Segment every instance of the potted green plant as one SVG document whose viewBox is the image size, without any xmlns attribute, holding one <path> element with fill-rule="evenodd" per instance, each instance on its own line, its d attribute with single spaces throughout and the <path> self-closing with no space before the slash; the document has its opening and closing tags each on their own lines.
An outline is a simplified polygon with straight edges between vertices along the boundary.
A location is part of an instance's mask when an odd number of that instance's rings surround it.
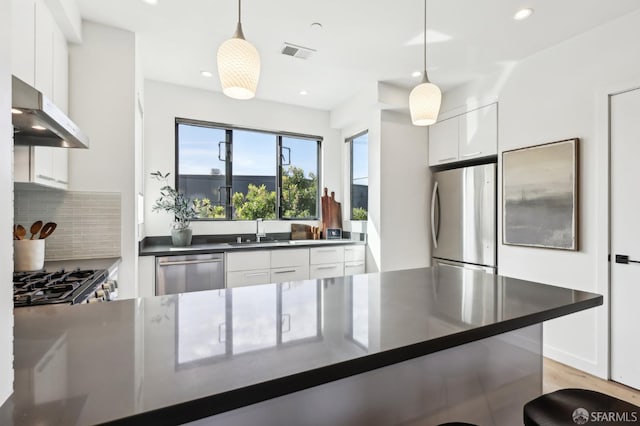
<svg viewBox="0 0 640 426">
<path fill-rule="evenodd" d="M 192 235 L 192 230 L 190 227 L 191 220 L 196 217 L 196 212 L 191 201 L 183 194 L 168 184 L 168 177 L 170 173 L 163 174 L 159 170 L 150 174 L 155 179 L 164 183 L 160 190 L 161 194 L 152 207 L 152 212 L 165 211 L 174 215 L 174 221 L 171 227 L 172 244 L 175 246 L 187 246 L 191 245 Z"/>
</svg>

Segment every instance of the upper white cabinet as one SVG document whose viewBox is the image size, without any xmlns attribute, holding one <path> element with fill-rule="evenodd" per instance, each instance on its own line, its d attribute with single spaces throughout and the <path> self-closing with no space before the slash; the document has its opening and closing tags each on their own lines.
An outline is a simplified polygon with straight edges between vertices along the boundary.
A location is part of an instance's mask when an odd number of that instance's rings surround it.
<svg viewBox="0 0 640 426">
<path fill-rule="evenodd" d="M 46 96 L 55 102 L 53 98 L 53 91 L 54 85 L 53 81 L 54 55 L 53 49 L 54 41 L 54 33 L 55 23 L 52 15 L 50 11 L 42 1 L 37 1 L 35 9 L 35 87 L 39 90 Z"/>
<path fill-rule="evenodd" d="M 68 47 L 66 38 L 56 23 L 50 10 L 42 0 L 12 0 L 12 68 L 13 74 L 39 90 L 64 112 L 68 113 Z M 15 181 L 22 183 L 33 183 L 59 189 L 68 189 L 68 149 L 37 146 L 31 147 L 17 146 L 14 153 Z"/>
<path fill-rule="evenodd" d="M 14 158 L 15 168 L 14 181 L 17 183 L 29 183 L 64 190 L 68 189 L 68 148 L 55 148 L 39 146 L 24 146 L 18 145 L 14 147 Z"/>
<path fill-rule="evenodd" d="M 429 165 L 437 165 L 457 160 L 458 156 L 459 125 L 457 116 L 439 122 L 429 127 Z"/>
<path fill-rule="evenodd" d="M 12 29 L 11 38 L 12 68 L 13 74 L 30 85 L 35 86 L 35 0 L 13 0 L 11 5 L 12 9 Z"/>
<path fill-rule="evenodd" d="M 429 129 L 429 165 L 433 166 L 471 159 L 497 155 L 497 105 L 496 103 L 444 120 L 433 125 Z"/>
</svg>

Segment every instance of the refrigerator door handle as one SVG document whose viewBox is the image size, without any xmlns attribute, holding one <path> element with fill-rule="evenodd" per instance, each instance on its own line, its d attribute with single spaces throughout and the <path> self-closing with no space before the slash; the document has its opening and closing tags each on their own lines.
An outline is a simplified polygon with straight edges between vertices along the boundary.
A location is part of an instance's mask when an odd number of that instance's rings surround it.
<svg viewBox="0 0 640 426">
<path fill-rule="evenodd" d="M 438 190 L 438 183 L 436 180 L 433 190 L 431 200 L 431 223 L 432 239 L 435 249 L 438 246 L 437 241 L 438 237 L 436 228 L 435 223 L 435 204 L 437 196 Z"/>
</svg>

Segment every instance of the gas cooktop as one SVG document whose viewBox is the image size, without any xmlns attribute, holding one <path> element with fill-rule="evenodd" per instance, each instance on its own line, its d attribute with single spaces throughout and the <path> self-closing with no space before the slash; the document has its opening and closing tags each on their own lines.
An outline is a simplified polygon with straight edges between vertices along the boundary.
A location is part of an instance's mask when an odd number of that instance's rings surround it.
<svg viewBox="0 0 640 426">
<path fill-rule="evenodd" d="M 50 304 L 74 304 L 81 303 L 95 299 L 98 290 L 102 290 L 101 295 L 107 297 L 103 300 L 109 300 L 108 293 L 108 287 L 103 287 L 108 275 L 107 270 L 83 270 L 78 269 L 71 271 L 60 270 L 53 272 L 42 271 L 34 272 L 14 273 L 13 277 L 14 297 L 14 306 L 17 307 Z"/>
</svg>

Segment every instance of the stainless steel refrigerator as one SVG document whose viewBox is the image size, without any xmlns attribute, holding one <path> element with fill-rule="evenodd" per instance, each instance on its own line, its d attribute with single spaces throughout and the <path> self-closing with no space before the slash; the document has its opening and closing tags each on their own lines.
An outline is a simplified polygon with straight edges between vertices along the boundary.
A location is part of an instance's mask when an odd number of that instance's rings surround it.
<svg viewBox="0 0 640 426">
<path fill-rule="evenodd" d="M 434 180 L 431 197 L 431 224 L 433 265 L 445 264 L 474 269 L 481 269 L 491 273 L 497 273 L 497 251 L 496 240 L 497 236 L 496 195 L 496 164 L 493 163 L 448 170 L 434 173 Z"/>
</svg>

